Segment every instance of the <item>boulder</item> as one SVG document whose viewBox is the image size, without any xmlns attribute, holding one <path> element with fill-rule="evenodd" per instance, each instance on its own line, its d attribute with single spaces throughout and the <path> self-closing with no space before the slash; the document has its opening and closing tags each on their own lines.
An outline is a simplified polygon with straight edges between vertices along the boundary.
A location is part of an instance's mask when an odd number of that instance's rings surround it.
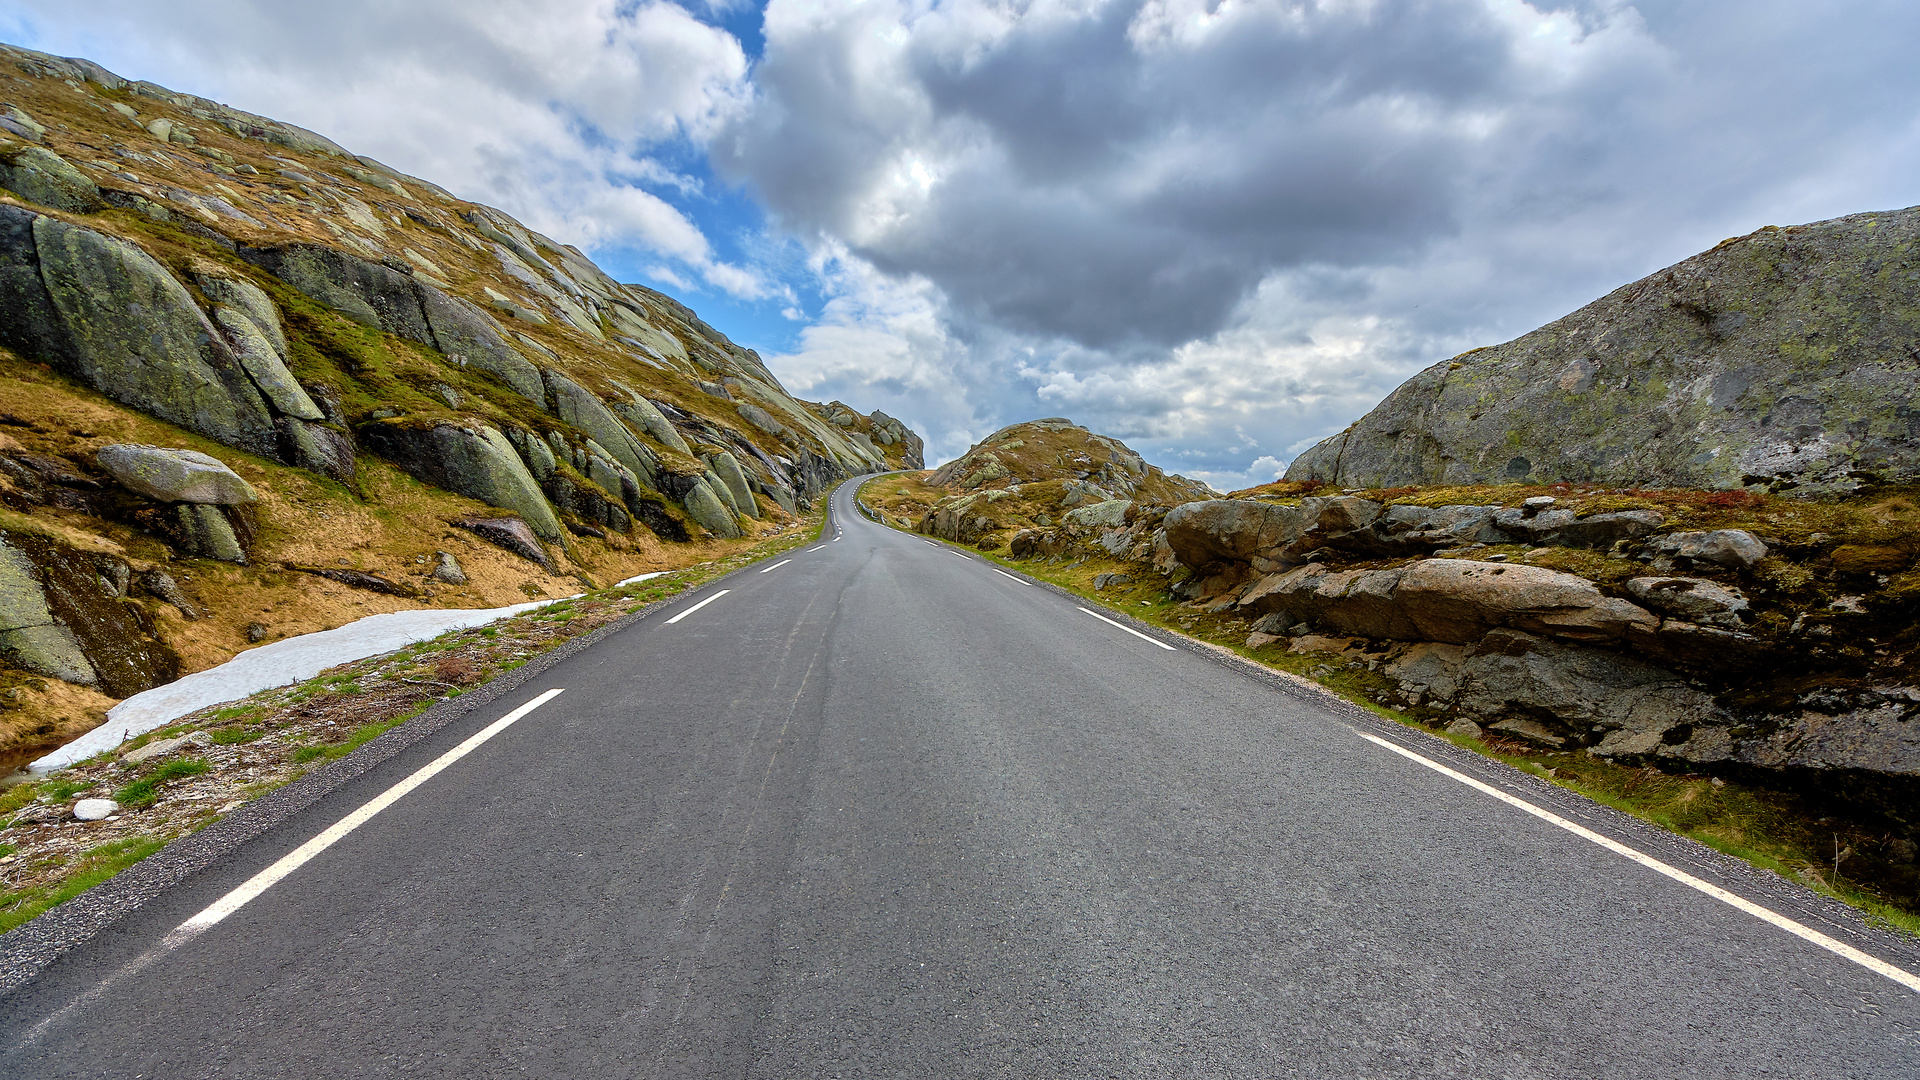
<svg viewBox="0 0 1920 1080">
<path fill-rule="evenodd" d="M 382 576 L 348 568 L 312 566 L 288 564 L 287 569 L 325 578 L 350 587 L 383 594 L 411 598 L 418 597 L 421 591 L 408 584 L 394 582 Z"/>
<path fill-rule="evenodd" d="M 714 472 L 732 495 L 735 508 L 741 513 L 757 519 L 762 516 L 752 491 L 747 475 L 737 459 L 729 451 L 720 451 L 707 459 Z"/>
<path fill-rule="evenodd" d="M 1064 538 L 1053 532 L 1033 529 L 1024 529 L 1015 533 L 1009 542 L 1009 551 L 1012 558 L 1025 559 L 1056 554 L 1065 548 Z"/>
<path fill-rule="evenodd" d="M 0 657 L 24 670 L 87 686 L 97 685 L 98 676 L 77 638 L 67 627 L 55 619 L 44 595 L 35 563 L 18 549 L 0 540 Z"/>
<path fill-rule="evenodd" d="M 96 821 L 105 819 L 119 810 L 119 804 L 112 799 L 102 798 L 91 798 L 77 801 L 73 808 L 73 816 L 78 821 Z"/>
<path fill-rule="evenodd" d="M 1750 532 L 1735 529 L 1674 533 L 1654 537 L 1647 542 L 1647 551 L 1657 559 L 1693 561 L 1711 563 L 1732 569 L 1750 570 L 1768 555 L 1768 547 Z"/>
<path fill-rule="evenodd" d="M 1577 576 L 1534 567 L 1449 559 L 1417 561 L 1404 568 L 1392 595 L 1428 640 L 1466 643 L 1477 640 L 1490 628 L 1505 627 L 1576 641 L 1620 641 L 1632 630 L 1656 630 L 1659 621 L 1648 612 L 1626 601 L 1605 597 L 1593 583 Z"/>
<path fill-rule="evenodd" d="M 282 460 L 343 483 L 353 484 L 356 471 L 356 451 L 351 437 L 345 433 L 318 423 L 311 423 L 291 417 L 283 417 L 276 421 L 276 429 L 280 437 L 280 455 Z"/>
<path fill-rule="evenodd" d="M 72 213 L 84 213 L 100 208 L 103 204 L 99 187 L 89 178 L 53 151 L 34 145 L 0 149 L 0 186 L 30 202 Z"/>
<path fill-rule="evenodd" d="M 1549 746 L 1594 746 L 1595 753 L 1633 758 L 1652 756 L 1689 735 L 1693 725 L 1726 724 L 1730 719 L 1708 694 L 1689 685 L 1674 673 L 1637 659 L 1507 629 L 1495 629 L 1471 646 L 1422 643 L 1398 649 L 1383 669 L 1416 702 L 1456 711 L 1460 715 L 1447 730 L 1481 737 L 1479 732 L 1455 728 L 1464 721 Z"/>
<path fill-rule="evenodd" d="M 609 407 L 635 430 L 650 436 L 669 448 L 687 454 L 692 454 L 691 448 L 684 438 L 654 403 L 628 388 L 621 387 L 627 394 L 626 400 L 613 401 Z"/>
<path fill-rule="evenodd" d="M 682 503 L 689 517 L 715 536 L 725 539 L 737 538 L 742 535 L 739 525 L 727 507 L 710 487 L 705 479 L 698 479 L 682 498 Z"/>
<path fill-rule="evenodd" d="M 174 508 L 178 525 L 178 535 L 188 556 L 242 564 L 247 563 L 246 553 L 229 520 L 218 506 L 199 503 L 179 503 Z"/>
<path fill-rule="evenodd" d="M 1454 559 L 1432 559 L 1384 570 L 1332 570 L 1314 563 L 1262 579 L 1239 598 L 1238 608 L 1252 615 L 1277 611 L 1349 634 L 1369 637 L 1468 644 L 1479 640 L 1492 628 L 1510 628 L 1571 641 L 1623 642 L 1633 633 L 1657 633 L 1661 621 L 1637 605 L 1604 596 L 1591 581 L 1542 568 Z"/>
<path fill-rule="evenodd" d="M 702 479 L 706 485 L 730 513 L 739 513 L 739 509 L 735 502 L 733 493 L 710 466 L 703 474 Z"/>
<path fill-rule="evenodd" d="M 486 541 L 540 565 L 551 574 L 555 569 L 552 558 L 536 537 L 526 522 L 516 517 L 499 517 L 493 518 L 468 517 L 453 520 L 451 524 L 473 532 Z"/>
<path fill-rule="evenodd" d="M 558 541 L 562 536 L 562 527 L 539 487 L 506 437 L 488 425 L 469 427 L 443 422 L 427 427 L 391 420 L 369 423 L 360 432 L 368 446 L 420 480 L 512 512 L 540 538 Z"/>
<path fill-rule="evenodd" d="M 1300 509 L 1246 499 L 1220 499 L 1182 504 L 1169 512 L 1163 522 L 1167 543 L 1181 563 L 1194 569 L 1225 561 L 1247 562 L 1292 542 L 1309 523 Z"/>
<path fill-rule="evenodd" d="M 1064 516 L 1064 521 L 1069 524 L 1086 527 L 1116 528 L 1125 525 L 1127 512 L 1133 505 L 1129 499 L 1114 499 L 1070 510 Z"/>
<path fill-rule="evenodd" d="M 1730 629 L 1741 629 L 1748 606 L 1746 598 L 1739 590 L 1700 578 L 1648 576 L 1629 579 L 1625 590 L 1639 603 L 1654 611 L 1694 623 Z"/>
<path fill-rule="evenodd" d="M 227 444 L 271 457 L 278 449 L 270 409 L 240 363 L 180 282 L 141 248 L 76 225 L 11 206 L 0 208 L 0 342 L 26 357 L 48 363 L 119 402 Z"/>
<path fill-rule="evenodd" d="M 791 436 L 791 431 L 764 409 L 750 403 L 745 403 L 738 406 L 736 410 L 740 416 L 755 428 L 779 438 L 783 436 Z"/>
<path fill-rule="evenodd" d="M 550 395 L 549 407 L 557 417 L 589 437 L 651 489 L 657 484 L 658 461 L 651 450 L 638 440 L 599 397 L 556 371 L 544 368 L 541 372 Z"/>
<path fill-rule="evenodd" d="M 1920 384 L 1901 358 L 1920 337 L 1920 309 L 1912 304 L 1911 275 L 1920 272 L 1920 208 L 1853 215 L 1799 227 L 1761 229 L 1642 279 L 1514 341 L 1441 361 L 1411 378 L 1356 424 L 1296 457 L 1285 477 L 1356 487 L 1563 481 L 1639 487 L 1734 488 L 1761 483 L 1806 492 L 1847 491 L 1866 481 L 1910 483 L 1920 479 Z"/>
<path fill-rule="evenodd" d="M 257 501 L 258 495 L 249 483 L 216 458 L 193 450 L 161 448 L 142 444 L 113 444 L 101 448 L 96 455 L 97 463 L 125 487 L 158 501 L 219 505 L 238 505 Z"/>
<path fill-rule="evenodd" d="M 1638 539 L 1653 534 L 1664 524 L 1664 516 L 1653 510 L 1638 510 L 1597 514 L 1582 518 L 1565 509 L 1547 509 L 1536 512 L 1523 508 L 1501 508 L 1493 514 L 1493 527 L 1516 542 L 1540 546 L 1558 546 L 1607 550 L 1617 541 Z"/>
<path fill-rule="evenodd" d="M 258 388 L 274 408 L 284 415 L 310 421 L 323 420 L 324 414 L 295 379 L 284 363 L 282 350 L 276 350 L 272 340 L 249 315 L 235 307 L 220 305 L 214 308 L 213 319 L 223 332 L 237 359 Z"/>
<path fill-rule="evenodd" d="M 195 731 L 181 736 L 153 740 L 120 756 L 120 763 L 127 765 L 137 765 L 184 749 L 214 746 L 212 736 L 207 731 Z"/>
<path fill-rule="evenodd" d="M 1506 543 L 1510 538 L 1492 524 L 1498 506 L 1446 505 L 1441 507 L 1389 506 L 1370 525 L 1367 531 L 1368 544 L 1364 549 L 1357 542 L 1346 545 L 1363 553 L 1388 556 L 1429 554 L 1440 549 L 1479 543 Z"/>
<path fill-rule="evenodd" d="M 215 305 L 233 308 L 245 314 L 259 332 L 265 336 L 276 354 L 284 362 L 288 354 L 288 346 L 278 309 L 266 292 L 251 281 L 202 269 L 195 271 L 194 278 L 202 293 Z"/>
<path fill-rule="evenodd" d="M 428 576 L 433 580 L 450 585 L 459 586 L 468 584 L 468 579 L 455 556 L 448 552 L 440 551 L 436 553 L 436 565 Z"/>
<path fill-rule="evenodd" d="M 202 615 L 171 575 L 165 571 L 156 568 L 141 572 L 138 579 L 140 586 L 145 592 L 174 606 L 189 621 L 197 619 Z"/>
</svg>

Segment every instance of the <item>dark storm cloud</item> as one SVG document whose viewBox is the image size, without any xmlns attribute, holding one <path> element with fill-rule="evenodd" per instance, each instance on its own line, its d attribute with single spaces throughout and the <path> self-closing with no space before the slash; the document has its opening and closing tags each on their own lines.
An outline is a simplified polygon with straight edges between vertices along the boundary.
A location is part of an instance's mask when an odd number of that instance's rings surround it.
<svg viewBox="0 0 1920 1080">
<path fill-rule="evenodd" d="M 1534 124 L 1557 118 L 1544 105 L 1577 96 L 1592 59 L 1575 39 L 1564 57 L 1529 57 L 1531 26 L 1494 18 L 1478 1 L 1409 4 L 1221 7 L 1172 10 L 1141 2 L 1107 4 L 1083 15 L 1029 16 L 982 40 L 960 41 L 937 14 L 902 15 L 909 34 L 892 56 L 874 57 L 873 12 L 784 26 L 770 10 L 769 53 L 755 73 L 762 101 L 722 142 L 721 161 L 753 184 L 788 224 L 848 239 L 854 253 L 895 275 L 922 274 L 939 285 L 960 316 L 1102 348 L 1140 341 L 1168 347 L 1219 331 L 1259 283 L 1275 271 L 1311 265 L 1356 266 L 1403 260 L 1460 227 L 1459 205 L 1490 159 L 1521 152 Z M 888 199 L 883 190 L 914 160 L 936 174 L 922 198 Z M 1646 68 L 1651 51 L 1622 50 L 1606 63 Z M 1215 21 L 1203 34 L 1181 34 L 1193 13 Z M 1597 21 L 1574 29 L 1581 35 L 1606 28 Z"/>
</svg>

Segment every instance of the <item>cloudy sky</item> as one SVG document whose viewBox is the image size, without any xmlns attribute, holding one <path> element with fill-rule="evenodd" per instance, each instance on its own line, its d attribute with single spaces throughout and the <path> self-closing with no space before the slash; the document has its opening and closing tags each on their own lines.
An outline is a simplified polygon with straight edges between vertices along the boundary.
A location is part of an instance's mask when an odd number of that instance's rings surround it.
<svg viewBox="0 0 1920 1080">
<path fill-rule="evenodd" d="M 796 0 L 331 0 L 0 0 L 0 37 L 300 124 L 581 246 L 617 277 L 665 289 L 765 357 L 794 393 L 890 411 L 928 436 L 930 460 L 945 460 L 1003 423 L 1059 414 L 1124 439 L 1157 463 L 1228 489 L 1270 479 L 1296 453 L 1359 416 L 1416 369 L 1465 349 L 1509 339 L 1642 275 L 1752 228 L 1920 203 L 1920 6 L 1907 1 L 1679 0 L 1526 4 L 1517 0 Z"/>
</svg>

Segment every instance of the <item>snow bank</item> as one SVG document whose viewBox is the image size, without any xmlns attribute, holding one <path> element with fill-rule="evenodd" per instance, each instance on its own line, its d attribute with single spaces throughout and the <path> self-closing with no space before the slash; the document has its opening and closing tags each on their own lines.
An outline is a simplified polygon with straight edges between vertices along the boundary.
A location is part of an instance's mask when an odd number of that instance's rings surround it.
<svg viewBox="0 0 1920 1080">
<path fill-rule="evenodd" d="M 42 773 L 68 766 L 207 706 L 240 699 L 258 691 L 307 679 L 333 666 L 381 654 L 455 630 L 482 625 L 557 602 L 548 600 L 491 609 L 425 609 L 373 615 L 335 629 L 292 637 L 243 652 L 226 663 L 127 698 L 111 709 L 104 724 L 28 765 L 30 772 Z"/>
</svg>

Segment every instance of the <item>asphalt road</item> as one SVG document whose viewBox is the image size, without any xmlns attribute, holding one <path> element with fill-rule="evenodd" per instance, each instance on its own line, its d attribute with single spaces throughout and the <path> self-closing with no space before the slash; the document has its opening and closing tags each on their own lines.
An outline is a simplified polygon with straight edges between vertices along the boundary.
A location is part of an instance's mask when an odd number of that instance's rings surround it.
<svg viewBox="0 0 1920 1080">
<path fill-rule="evenodd" d="M 843 487 L 824 541 L 711 584 L 546 670 L 528 684 L 423 740 L 67 953 L 0 1005 L 0 1074 L 9 1077 L 1528 1077 L 1912 1077 L 1920 1074 L 1920 993 L 1366 738 L 1362 731 L 1437 756 L 1433 742 L 1287 691 L 1186 646 L 1170 649 L 1092 617 L 1073 599 L 859 517 Z M 1799 920 L 1791 892 L 1503 769 L 1447 759 L 1465 772 Z M 273 863 L 497 720 L 556 687 L 550 697 L 201 933 L 176 928 Z"/>
</svg>

